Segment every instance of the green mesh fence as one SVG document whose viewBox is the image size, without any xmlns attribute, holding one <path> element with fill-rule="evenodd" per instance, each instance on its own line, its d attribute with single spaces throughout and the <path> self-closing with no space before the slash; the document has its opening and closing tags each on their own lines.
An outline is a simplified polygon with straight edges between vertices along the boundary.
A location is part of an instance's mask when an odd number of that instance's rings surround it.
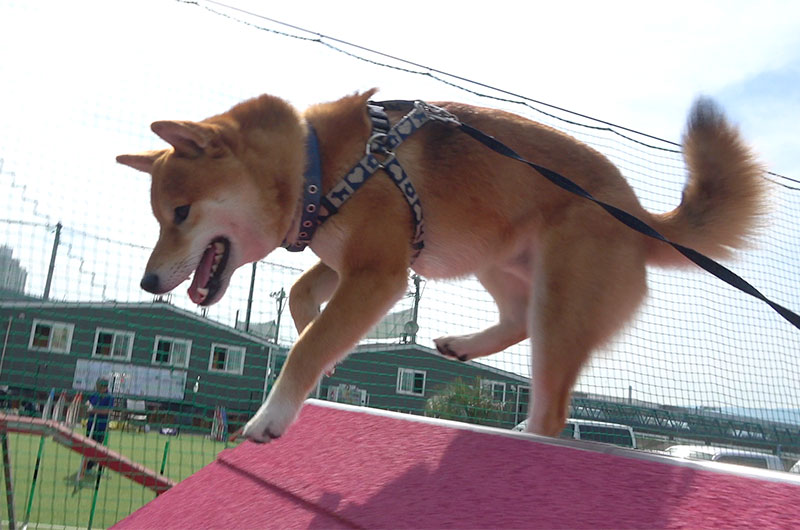
<svg viewBox="0 0 800 530">
<path fill-rule="evenodd" d="M 337 47 L 237 13 L 238 21 L 190 5 L 121 3 L 120 12 L 106 13 L 105 4 L 94 4 L 96 17 L 64 25 L 73 8 L 10 2 L 0 13 L 10 28 L 38 28 L 62 46 L 37 45 L 32 32 L 11 32 L 16 47 L 28 46 L 33 57 L 4 57 L 0 62 L 5 95 L 0 100 L 0 396 L 15 509 L 3 502 L 2 519 L 46 527 L 107 527 L 155 497 L 155 490 L 139 483 L 150 476 L 179 481 L 213 460 L 228 444 L 226 435 L 241 426 L 261 404 L 297 335 L 285 306 L 291 284 L 315 258 L 278 251 L 236 274 L 224 300 L 205 311 L 196 309 L 182 290 L 156 299 L 137 288 L 158 229 L 149 209 L 149 178 L 114 164 L 114 155 L 162 146 L 149 131 L 149 122 L 163 118 L 201 119 L 266 90 L 302 105 L 352 92 L 367 79 L 370 85 L 405 87 L 397 97 L 458 100 L 509 109 L 568 132 L 602 151 L 623 170 L 647 208 L 662 212 L 677 205 L 683 183 L 684 166 L 677 146 L 529 101 L 486 100 L 465 87 L 442 85 L 434 74 L 368 55 L 341 54 Z M 577 384 L 564 437 L 596 440 L 661 451 L 674 444 L 726 446 L 778 456 L 786 469 L 800 457 L 799 333 L 764 305 L 696 270 L 649 272 L 650 296 L 634 322 L 596 356 Z M 491 299 L 474 280 L 435 283 L 410 275 L 407 295 L 331 376 L 323 377 L 311 397 L 511 429 L 525 419 L 529 401 L 529 341 L 478 362 L 459 364 L 435 355 L 432 340 L 441 335 L 473 332 L 493 324 L 498 314 Z M 772 192 L 768 227 L 755 249 L 741 254 L 731 267 L 779 303 L 797 310 L 800 250 L 795 226 L 800 204 L 797 180 L 768 174 Z M 142 26 L 152 34 L 170 34 L 181 43 L 198 42 L 196 31 L 211 30 L 218 36 L 210 53 L 239 57 L 239 49 L 261 49 L 271 62 L 268 71 L 212 55 L 224 75 L 205 76 L 205 63 L 190 54 L 173 61 L 154 61 L 140 36 Z M 104 471 L 83 473 L 80 450 L 91 413 L 87 404 L 100 377 L 109 379 L 113 400 L 104 444 L 112 453 L 97 457 Z M 292 72 L 296 63 L 314 64 L 328 73 L 345 67 L 354 72 L 349 80 L 332 75 L 324 88 L 301 73 L 294 79 L 276 79 L 275 71 Z M 111 468 L 127 460 L 143 465 L 139 482 Z M 101 25 L 104 14 L 126 24 Z"/>
</svg>

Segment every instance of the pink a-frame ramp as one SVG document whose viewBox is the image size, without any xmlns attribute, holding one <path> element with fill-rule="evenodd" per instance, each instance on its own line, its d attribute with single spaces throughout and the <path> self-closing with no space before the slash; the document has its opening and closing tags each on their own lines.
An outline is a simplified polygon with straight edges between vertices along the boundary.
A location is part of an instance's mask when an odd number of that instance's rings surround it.
<svg viewBox="0 0 800 530">
<path fill-rule="evenodd" d="M 25 434 L 37 434 L 45 436 L 52 436 L 53 440 L 84 457 L 97 461 L 107 468 L 160 494 L 175 485 L 174 481 L 138 463 L 131 460 L 119 453 L 111 450 L 92 439 L 74 431 L 63 424 L 55 421 L 36 418 L 24 417 L 0 413 L 0 431 L 13 432 Z"/>
<path fill-rule="evenodd" d="M 167 528 L 173 529 L 262 528 L 735 528 L 788 528 L 800 526 L 800 476 L 728 465 L 693 463 L 591 443 L 556 441 L 525 434 L 312 401 L 304 406 L 298 421 L 283 438 L 262 446 L 249 442 L 222 452 L 215 461 L 118 523 L 116 529 Z"/>
</svg>

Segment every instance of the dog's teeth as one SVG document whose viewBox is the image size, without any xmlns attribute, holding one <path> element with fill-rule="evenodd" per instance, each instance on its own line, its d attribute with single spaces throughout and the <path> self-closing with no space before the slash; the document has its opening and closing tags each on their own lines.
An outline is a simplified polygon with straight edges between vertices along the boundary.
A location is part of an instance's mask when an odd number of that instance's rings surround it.
<svg viewBox="0 0 800 530">
<path fill-rule="evenodd" d="M 220 253 L 216 253 L 214 259 L 214 264 L 215 266 L 219 264 L 222 258 L 222 254 Z"/>
<path fill-rule="evenodd" d="M 204 299 L 206 298 L 209 292 L 210 291 L 206 288 L 198 288 L 197 291 L 202 297 Z"/>
<path fill-rule="evenodd" d="M 215 252 L 219 255 L 223 254 L 225 250 L 225 245 L 221 242 L 214 242 Z"/>
</svg>

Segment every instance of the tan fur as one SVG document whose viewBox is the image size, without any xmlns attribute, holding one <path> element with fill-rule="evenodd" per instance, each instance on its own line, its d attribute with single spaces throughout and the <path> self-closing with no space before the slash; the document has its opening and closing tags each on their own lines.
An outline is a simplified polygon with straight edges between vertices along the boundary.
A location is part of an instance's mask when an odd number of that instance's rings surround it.
<svg viewBox="0 0 800 530">
<path fill-rule="evenodd" d="M 639 235 L 590 202 L 559 189 L 526 166 L 496 154 L 459 131 L 442 124 L 428 124 L 398 148 L 398 157 L 420 195 L 426 226 L 424 249 L 413 268 L 430 279 L 475 274 L 498 303 L 499 323 L 475 334 L 436 338 L 436 346 L 443 354 L 466 361 L 494 353 L 531 336 L 532 340 L 533 393 L 529 430 L 555 436 L 565 421 L 571 388 L 592 350 L 612 336 L 631 317 L 646 294 L 645 263 L 680 265 L 686 261 L 667 245 Z M 364 105 L 374 91 L 311 107 L 302 116 L 280 99 L 264 95 L 202 122 L 155 122 L 152 129 L 173 146 L 167 150 L 117 157 L 120 162 L 153 174 L 152 205 L 162 231 L 146 270 L 153 293 L 175 288 L 195 268 L 210 240 L 221 236 L 230 242 L 230 255 L 221 290 L 202 303 L 211 304 L 220 298 L 234 268 L 266 256 L 285 238 L 296 239 L 303 177 L 307 124 L 314 125 L 320 140 L 325 193 L 362 157 L 370 128 Z M 291 292 L 290 309 L 300 335 L 268 400 L 243 430 L 247 439 L 264 442 L 285 432 L 323 371 L 343 358 L 405 291 L 413 227 L 407 203 L 385 174 L 379 172 L 318 230 L 310 247 L 322 260 L 299 278 Z M 690 176 L 679 208 L 657 216 L 645 211 L 615 166 L 597 151 L 556 130 L 506 112 L 454 103 L 438 103 L 464 121 L 506 143 L 526 158 L 570 178 L 598 198 L 634 214 L 671 239 L 715 257 L 725 256 L 731 247 L 740 247 L 751 233 L 762 206 L 761 169 L 733 127 L 709 101 L 702 100 L 693 109 L 683 144 Z M 176 222 L 175 208 L 191 204 L 191 212 L 183 222 Z"/>
</svg>

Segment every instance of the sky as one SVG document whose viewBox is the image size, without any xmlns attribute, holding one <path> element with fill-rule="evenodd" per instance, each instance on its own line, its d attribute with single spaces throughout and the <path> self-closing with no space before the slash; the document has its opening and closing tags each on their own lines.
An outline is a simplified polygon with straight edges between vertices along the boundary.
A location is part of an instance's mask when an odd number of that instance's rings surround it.
<svg viewBox="0 0 800 530">
<path fill-rule="evenodd" d="M 800 129 L 795 124 L 800 111 L 800 6 L 793 2 L 703 1 L 681 1 L 655 5 L 643 2 L 503 2 L 481 3 L 404 1 L 402 9 L 386 9 L 392 14 L 379 24 L 367 4 L 355 2 L 318 3 L 312 10 L 302 3 L 283 2 L 269 8 L 268 17 L 292 23 L 415 62 L 670 140 L 679 142 L 688 105 L 700 93 L 718 98 L 734 121 L 739 123 L 773 171 L 796 177 L 800 174 Z M 257 2 L 236 4 L 260 13 Z"/>
<path fill-rule="evenodd" d="M 133 291 L 158 230 L 147 205 L 148 176 L 112 163 L 117 154 L 164 147 L 148 126 L 158 119 L 200 119 L 223 111 L 239 101 L 268 91 L 300 107 L 378 86 L 384 99 L 460 100 L 484 106 L 502 106 L 540 120 L 538 112 L 474 95 L 431 78 L 380 67 L 314 42 L 280 35 L 276 31 L 309 39 L 309 34 L 206 1 L 195 4 L 171 0 L 86 1 L 78 2 L 6 0 L 0 3 L 0 173 L 0 219 L 53 224 L 58 221 L 80 232 L 128 244 L 117 256 L 95 257 L 94 243 L 73 233 L 66 234 L 67 255 L 82 280 L 66 287 L 71 296 L 94 289 L 94 278 L 114 273 L 127 279 L 118 286 L 103 285 L 101 297 L 116 297 L 114 289 Z M 688 109 L 699 93 L 716 98 L 772 171 L 800 182 L 800 3 L 791 1 L 627 2 L 426 2 L 411 0 L 395 5 L 370 2 L 273 2 L 230 0 L 228 5 L 331 37 L 324 42 L 368 59 L 418 71 L 426 70 L 337 43 L 336 38 L 462 78 L 439 76 L 483 93 L 503 94 L 465 82 L 464 78 L 674 142 L 680 142 Z M 647 360 L 641 380 L 615 383 L 622 395 L 630 385 L 646 386 L 672 363 L 668 337 L 661 336 L 653 347 L 650 329 L 659 327 L 659 310 L 649 310 L 600 362 L 612 374 L 627 370 L 637 349 L 662 348 L 666 354 Z M 735 268 L 782 303 L 800 310 L 797 243 L 784 247 L 768 242 L 757 259 L 777 264 L 780 273 L 771 275 L 745 261 Z M 799 345 L 766 311 L 742 301 L 735 314 L 758 312 L 757 333 L 745 337 L 719 330 L 716 348 L 742 350 L 741 363 L 748 363 L 746 349 L 759 349 L 759 332 L 775 340 L 767 349 L 782 357 Z M 662 182 L 666 199 L 650 194 L 652 161 L 625 159 L 614 139 L 597 136 L 598 143 L 632 176 L 646 206 L 665 209 L 679 200 L 681 181 L 678 169 Z M 448 317 L 446 333 L 473 329 L 474 312 L 491 312 L 491 300 L 463 285 L 427 283 L 425 289 L 431 300 L 457 296 L 469 305 Z M 0 242 L 17 247 L 15 254 L 46 263 L 52 240 L 31 235 L 17 224 L 0 225 Z M 709 291 L 697 316 L 671 317 L 680 326 L 699 335 L 720 324 L 702 322 L 717 300 L 730 296 L 728 287 L 702 284 Z M 291 255 L 279 250 L 267 258 L 287 267 L 266 290 L 283 285 L 314 260 L 309 254 Z M 800 206 L 797 195 L 777 195 L 782 211 L 780 241 L 791 239 L 790 217 Z M 688 391 L 718 361 L 710 361 L 673 385 L 672 396 Z M 674 301 L 667 293 L 651 304 L 679 316 L 692 304 Z M 658 291 L 669 292 L 670 274 L 650 276 Z M 768 391 L 759 384 L 745 390 L 755 396 Z M 696 342 L 678 340 L 674 355 Z M 175 298 L 187 298 L 181 286 Z M 788 400 L 800 407 L 800 395 Z M 525 363 L 516 359 L 509 370 Z"/>
<path fill-rule="evenodd" d="M 403 1 L 402 8 L 383 7 L 378 14 L 370 2 L 271 2 L 231 0 L 230 5 L 356 44 L 673 141 L 679 141 L 686 111 L 695 95 L 707 94 L 718 98 L 775 172 L 797 177 L 800 173 L 797 150 L 799 130 L 795 125 L 800 101 L 800 8 L 795 2 L 673 2 L 657 7 L 641 2 L 584 2 L 556 3 L 501 2 L 484 3 Z M 48 65 L 39 75 L 51 78 L 42 88 L 60 103 L 52 88 L 72 97 L 69 84 L 85 94 L 87 87 L 73 79 L 77 75 L 92 78 L 123 69 L 130 97 L 140 97 L 145 82 L 162 94 L 165 88 L 149 77 L 166 64 L 179 82 L 166 84 L 174 92 L 183 84 L 236 85 L 254 95 L 266 90 L 303 106 L 380 84 L 384 92 L 428 99 L 451 92 L 408 75 L 386 82 L 384 76 L 359 70 L 354 61 L 313 61 L 321 52 L 317 45 L 285 42 L 275 49 L 261 32 L 208 13 L 205 6 L 241 18 L 241 14 L 201 0 L 201 7 L 172 0 L 146 0 L 139 2 L 37 2 L 35 7 L 11 0 L 0 7 L 11 14 L 4 17 L 2 43 L 9 72 L 19 63 Z"/>
</svg>

